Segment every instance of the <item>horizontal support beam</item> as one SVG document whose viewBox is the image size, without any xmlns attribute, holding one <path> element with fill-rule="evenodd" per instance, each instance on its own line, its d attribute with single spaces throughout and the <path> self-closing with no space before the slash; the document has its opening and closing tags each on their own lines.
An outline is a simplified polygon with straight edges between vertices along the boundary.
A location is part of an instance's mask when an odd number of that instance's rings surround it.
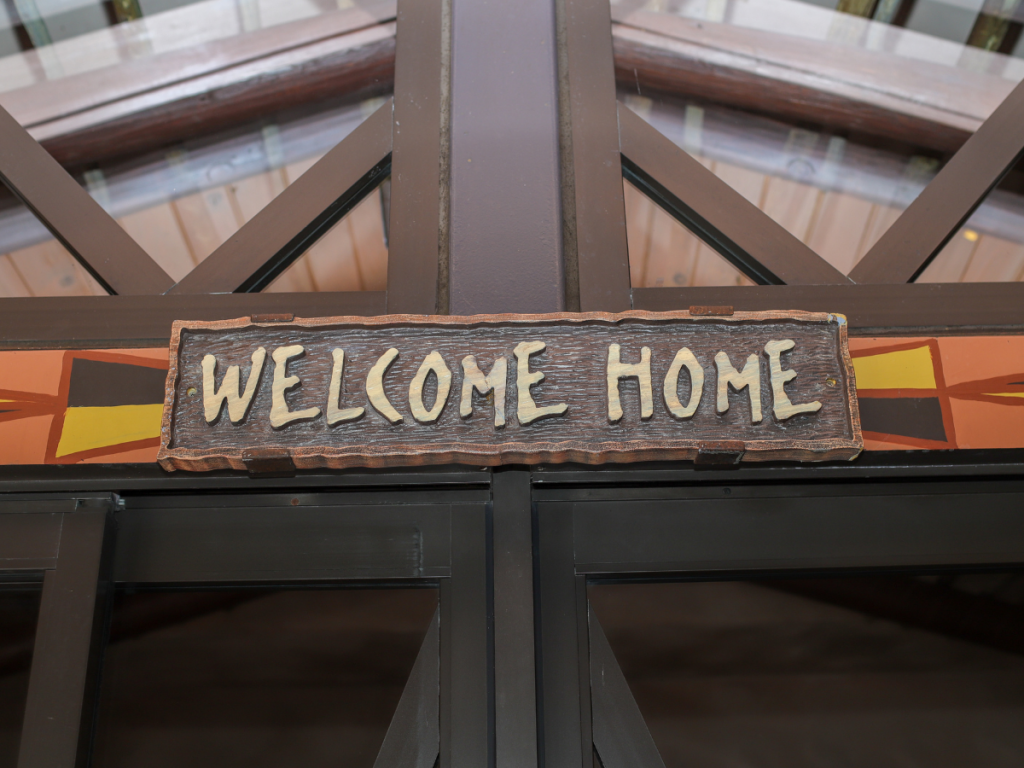
<svg viewBox="0 0 1024 768">
<path fill-rule="evenodd" d="M 535 496 L 545 500 L 630 497 L 632 485 L 670 487 L 674 485 L 731 482 L 848 480 L 866 478 L 1003 478 L 1024 475 L 1024 450 L 959 450 L 951 451 L 919 451 L 865 452 L 853 462 L 811 463 L 743 464 L 730 468 L 726 474 L 719 468 L 701 468 L 690 462 L 608 464 L 599 466 L 555 465 L 534 467 L 531 474 Z M 401 470 L 351 470 L 341 473 L 320 470 L 300 471 L 290 478 L 254 477 L 228 470 L 198 473 L 168 473 L 154 463 L 123 465 L 56 465 L 0 466 L 0 494 L 14 493 L 128 491 L 162 492 L 259 491 L 331 488 L 348 492 L 370 493 L 376 489 L 411 489 L 420 495 L 416 501 L 463 500 L 469 502 L 488 501 L 490 475 L 476 469 L 457 466 L 418 467 Z M 423 495 L 426 486 L 437 489 L 428 499 Z"/>
<path fill-rule="evenodd" d="M 119 492 L 141 491 L 146 492 L 194 492 L 229 491 L 240 492 L 331 488 L 339 491 L 365 493 L 384 488 L 391 494 L 389 500 L 394 501 L 401 489 L 412 489 L 418 495 L 415 501 L 439 502 L 450 500 L 485 503 L 489 498 L 489 475 L 474 468 L 454 466 L 418 467 L 399 471 L 351 470 L 341 473 L 325 471 L 298 471 L 294 477 L 252 477 L 245 473 L 228 470 L 198 473 L 168 473 L 154 463 L 112 465 L 83 464 L 73 465 L 0 465 L 0 493 L 93 492 L 115 489 Z M 435 490 L 428 492 L 422 489 L 427 486 Z"/>
<path fill-rule="evenodd" d="M 618 103 L 620 146 L 625 177 L 735 266 L 759 284 L 849 284 L 849 279 L 716 175 L 623 104 Z"/>
<path fill-rule="evenodd" d="M 450 505 L 415 504 L 384 506 L 317 504 L 318 499 L 290 495 L 284 498 L 250 497 L 234 502 L 226 496 L 223 504 L 199 497 L 177 497 L 162 507 L 146 506 L 145 500 L 130 500 L 118 519 L 118 545 L 113 568 L 113 580 L 126 583 L 277 582 L 323 580 L 432 579 L 450 575 Z"/>
<path fill-rule="evenodd" d="M 607 575 L 655 572 L 682 574 L 728 574 L 846 568 L 851 569 L 1001 566 L 1024 563 L 1024 533 L 1019 512 L 1024 501 L 1024 484 L 1020 481 L 943 481 L 908 483 L 859 483 L 804 486 L 742 486 L 723 478 L 729 493 L 718 487 L 675 489 L 674 498 L 647 499 L 639 489 L 631 500 L 572 502 L 577 573 Z M 539 513 L 542 517 L 554 507 L 568 502 L 541 503 Z"/>
<path fill-rule="evenodd" d="M 223 320 L 254 314 L 290 313 L 302 317 L 381 315 L 386 311 L 384 292 L 277 293 L 136 297 L 43 297 L 0 299 L 0 349 L 86 348 L 95 345 L 133 347 L 167 344 L 173 320 Z M 997 332 L 1024 334 L 1024 283 L 960 283 L 950 284 L 851 285 L 841 286 L 767 286 L 633 289 L 633 308 L 654 311 L 678 310 L 694 306 L 733 306 L 736 311 L 765 311 L 779 308 L 845 313 L 854 332 L 896 335 L 925 330 L 946 335 Z"/>
<path fill-rule="evenodd" d="M 643 498 L 671 498 L 678 493 L 678 486 L 703 484 L 716 485 L 727 483 L 849 481 L 910 478 L 926 479 L 977 478 L 1003 479 L 1024 476 L 1024 449 L 959 450 L 952 451 L 918 451 L 864 452 L 856 460 L 825 463 L 806 463 L 788 462 L 734 465 L 725 470 L 719 467 L 702 467 L 691 463 L 669 462 L 623 465 L 609 464 L 592 467 L 565 465 L 540 466 L 533 469 L 534 498 L 539 501 L 604 500 L 636 498 L 635 488 L 659 489 L 643 491 Z"/>
<path fill-rule="evenodd" d="M 736 311 L 799 310 L 846 314 L 852 332 L 861 334 L 904 335 L 916 330 L 947 335 L 965 335 L 987 332 L 1024 333 L 1024 283 L 937 283 L 933 284 L 799 286 L 700 287 L 696 288 L 634 288 L 633 293 L 633 309 L 661 311 L 685 309 L 691 306 L 732 306 Z"/>
<path fill-rule="evenodd" d="M 62 165 L 75 166 L 139 154 L 180 140 L 183 135 L 201 135 L 285 109 L 342 97 L 357 98 L 389 92 L 393 80 L 395 49 L 395 0 L 387 0 L 217 40 L 51 81 L 0 94 L 0 102 Z"/>
<path fill-rule="evenodd" d="M 313 317 L 346 315 L 365 316 L 385 314 L 385 293 L 368 291 L 332 293 L 269 293 L 243 294 L 82 297 L 39 297 L 0 299 L 0 348 L 13 349 L 73 348 L 158 346 L 168 344 L 173 320 L 223 320 L 258 314 L 288 313 L 300 317 Z"/>
</svg>

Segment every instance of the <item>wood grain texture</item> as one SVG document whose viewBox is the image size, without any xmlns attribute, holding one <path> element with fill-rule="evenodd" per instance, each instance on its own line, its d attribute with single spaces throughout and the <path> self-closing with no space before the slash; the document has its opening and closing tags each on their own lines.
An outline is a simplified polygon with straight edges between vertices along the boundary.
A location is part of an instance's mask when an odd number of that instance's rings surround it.
<svg viewBox="0 0 1024 768">
<path fill-rule="evenodd" d="M 456 462 L 484 466 L 567 462 L 594 463 L 694 459 L 701 448 L 724 439 L 742 444 L 744 461 L 853 459 L 862 448 L 853 369 L 848 355 L 846 318 L 835 314 L 779 311 L 736 314 L 728 318 L 691 316 L 687 311 L 657 313 L 635 311 L 617 314 L 599 313 L 457 317 L 409 315 L 299 319 L 289 323 L 253 323 L 249 318 L 211 322 L 174 322 L 159 461 L 165 469 L 244 469 L 243 450 L 257 447 L 290 456 L 297 468 L 418 465 Z M 473 415 L 464 418 L 455 397 L 450 397 L 434 423 L 423 424 L 407 416 L 393 423 L 368 406 L 362 418 L 329 427 L 325 418 L 294 422 L 277 431 L 270 426 L 273 370 L 265 366 L 251 409 L 237 426 L 223 415 L 210 426 L 203 416 L 201 361 L 207 353 L 217 356 L 219 369 L 240 364 L 244 382 L 254 350 L 301 344 L 306 354 L 289 362 L 288 373 L 302 380 L 287 396 L 291 411 L 316 407 L 326 412 L 335 347 L 345 349 L 345 368 L 338 407 L 364 407 L 369 394 L 384 394 L 400 415 L 409 416 L 409 385 L 426 357 L 436 351 L 452 372 L 451 391 L 462 391 L 462 359 L 473 354 L 486 371 L 500 356 L 514 362 L 508 375 L 519 377 L 523 367 L 514 350 L 542 341 L 545 350 L 529 355 L 529 375 L 544 374 L 529 392 L 539 409 L 567 405 L 566 415 L 552 414 L 526 425 L 520 423 L 518 389 L 509 382 L 505 407 L 506 427 L 496 428 L 492 397 L 473 396 Z M 713 357 L 724 350 L 737 365 L 754 353 L 760 360 L 763 422 L 752 425 L 749 393 L 729 391 L 730 409 L 720 414 L 715 409 L 717 374 Z M 653 417 L 642 421 L 640 392 L 635 378 L 619 379 L 623 417 L 612 424 L 607 396 L 607 354 L 611 343 L 620 344 L 622 362 L 639 362 L 643 346 L 651 348 L 650 365 L 655 392 Z M 685 421 L 673 417 L 662 396 L 663 381 L 681 347 L 691 348 L 707 380 L 697 412 Z M 766 343 L 779 339 L 795 339 L 796 347 L 781 362 L 798 373 L 785 390 L 795 404 L 821 401 L 821 410 L 780 421 L 773 417 Z M 378 385 L 367 385 L 369 371 L 391 347 L 399 351 Z M 433 375 L 422 384 L 424 407 L 433 408 L 438 387 Z M 689 378 L 682 373 L 679 390 L 689 400 Z"/>
</svg>

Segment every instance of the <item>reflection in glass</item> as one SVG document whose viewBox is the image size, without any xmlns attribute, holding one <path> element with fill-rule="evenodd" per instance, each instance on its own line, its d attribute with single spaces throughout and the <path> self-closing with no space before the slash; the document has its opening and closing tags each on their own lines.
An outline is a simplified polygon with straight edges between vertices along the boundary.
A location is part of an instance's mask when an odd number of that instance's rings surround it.
<svg viewBox="0 0 1024 768">
<path fill-rule="evenodd" d="M 297 260 L 266 288 L 267 292 L 343 291 L 364 290 L 382 291 L 386 289 L 388 255 L 384 225 L 384 203 L 380 187 L 372 192 L 332 227 Z"/>
<path fill-rule="evenodd" d="M 134 62 L 157 54 L 194 47 L 255 31 L 332 13 L 338 14 L 354 7 L 356 3 L 333 0 L 106 0 L 16 0 L 0 4 L 0 93 L 52 80 L 111 67 L 130 67 Z"/>
<path fill-rule="evenodd" d="M 620 98 L 643 118 L 843 273 L 847 275 L 940 170 L 941 159 L 928 151 L 915 154 L 854 142 L 827 130 L 814 130 L 713 105 L 662 98 L 648 99 L 620 92 Z M 919 279 L 923 282 L 1000 282 L 1024 279 L 1024 175 L 1018 169 L 1007 176 L 997 189 L 990 193 L 962 231 Z M 664 257 L 672 264 L 652 279 L 643 277 L 633 268 L 634 287 L 696 283 L 674 283 L 676 274 L 686 275 L 687 248 L 673 244 Z M 643 227 L 629 203 L 634 195 L 627 191 L 627 227 Z M 630 259 L 633 264 L 636 236 L 630 235 Z"/>
<path fill-rule="evenodd" d="M 12 768 L 16 765 L 26 696 L 41 595 L 41 581 L 15 581 L 9 580 L 0 581 L 0 768 Z"/>
<path fill-rule="evenodd" d="M 1021 20 L 1018 2 L 961 2 L 946 0 L 611 0 L 614 18 L 621 21 L 644 24 L 669 34 L 675 18 L 729 25 L 753 31 L 789 36 L 869 51 L 889 53 L 907 59 L 976 72 L 986 72 L 1017 82 L 1024 76 L 1024 42 L 1021 35 Z M 630 13 L 662 14 L 660 24 L 656 16 L 641 22 Z"/>
<path fill-rule="evenodd" d="M 371 767 L 437 605 L 435 589 L 338 590 L 299 591 L 245 590 L 119 594 L 113 616 L 112 639 L 105 661 L 95 765 L 110 768 L 122 766 L 248 768 L 294 766 Z"/>
<path fill-rule="evenodd" d="M 287 121 L 186 141 L 171 150 L 85 172 L 80 181 L 141 247 L 176 281 L 181 279 L 381 106 L 385 99 L 375 98 L 361 103 L 321 108 L 313 114 L 291 115 Z M 106 293 L 24 206 L 16 205 L 13 196 L 0 194 L 0 297 L 86 295 L 101 295 Z M 384 242 L 382 205 L 378 191 L 373 193 L 355 210 L 311 249 L 319 266 L 310 271 L 304 267 L 287 271 L 270 288 L 279 291 L 334 291 L 383 290 L 388 256 Z"/>
<path fill-rule="evenodd" d="M 982 203 L 918 278 L 916 282 L 1011 282 L 1024 280 L 1024 191 L 1024 162 L 1019 161 L 995 190 L 991 191 Z"/>
<path fill-rule="evenodd" d="M 628 250 L 632 287 L 736 286 L 754 283 L 703 241 L 630 183 L 624 182 Z"/>
<path fill-rule="evenodd" d="M 1001 768 L 1021 765 L 1024 747 L 1024 576 L 1016 572 L 936 577 L 882 576 L 745 582 L 602 585 L 589 588 L 593 613 L 600 621 L 667 767 L 736 768 L 743 766 L 904 766 Z"/>
</svg>

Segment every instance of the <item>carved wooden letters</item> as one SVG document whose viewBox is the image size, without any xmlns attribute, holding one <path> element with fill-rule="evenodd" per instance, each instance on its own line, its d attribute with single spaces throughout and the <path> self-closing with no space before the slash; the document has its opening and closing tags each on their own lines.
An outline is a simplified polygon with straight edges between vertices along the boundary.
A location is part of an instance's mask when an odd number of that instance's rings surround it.
<svg viewBox="0 0 1024 768">
<path fill-rule="evenodd" d="M 175 324 L 159 461 L 168 469 L 244 468 L 244 451 L 275 451 L 301 467 L 389 466 L 449 462 L 478 464 L 686 459 L 698 456 L 702 446 L 723 441 L 742 445 L 744 460 L 853 458 L 862 445 L 843 316 L 797 312 L 740 313 L 730 317 L 691 317 L 687 312 L 531 316 L 331 318 L 257 324 L 246 320 Z"/>
</svg>

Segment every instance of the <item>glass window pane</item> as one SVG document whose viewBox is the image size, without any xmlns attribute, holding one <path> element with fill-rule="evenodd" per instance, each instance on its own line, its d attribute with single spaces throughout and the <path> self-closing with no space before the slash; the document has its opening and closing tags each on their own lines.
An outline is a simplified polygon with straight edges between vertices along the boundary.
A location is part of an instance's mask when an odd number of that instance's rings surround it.
<svg viewBox="0 0 1024 768">
<path fill-rule="evenodd" d="M 921 148 L 888 145 L 860 135 L 856 141 L 831 128 L 799 125 L 704 102 L 666 96 L 638 96 L 620 88 L 619 97 L 633 111 L 702 164 L 752 204 L 844 274 L 848 274 L 941 169 L 942 162 L 937 153 Z M 693 245 L 683 245 L 683 237 L 660 238 L 677 263 L 686 262 Z M 663 285 L 733 285 L 724 274 L 702 282 L 673 283 L 674 274 L 666 272 Z M 627 191 L 627 226 L 641 229 L 629 206 L 630 195 Z M 647 279 L 635 287 L 657 287 L 649 269 Z M 661 210 L 651 218 L 652 233 L 659 229 Z M 635 238 L 629 240 L 632 267 Z"/>
<path fill-rule="evenodd" d="M 25 703 L 41 595 L 41 580 L 25 581 L 0 580 L 0 768 L 12 768 L 16 765 Z"/>
<path fill-rule="evenodd" d="M 631 283 L 632 287 L 677 287 L 753 285 L 752 281 L 717 252 L 629 182 L 624 182 L 625 207 Z"/>
<path fill-rule="evenodd" d="M 371 768 L 438 602 L 435 589 L 335 590 L 248 590 L 149 592 L 118 595 L 104 670 L 95 765 L 107 768 L 126 766 L 171 767 L 347 766 Z"/>
<path fill-rule="evenodd" d="M 846 766 L 955 768 L 1008 768 L 1021 765 L 1024 750 L 1024 574 L 1017 572 L 934 577 L 894 576 L 597 586 L 590 589 L 591 602 L 667 767 L 684 766 L 705 768 Z"/>
<path fill-rule="evenodd" d="M 967 221 L 918 277 L 916 282 L 1011 282 L 1024 280 L 1024 161 L 1018 161 L 996 188 L 989 192 Z"/>
<path fill-rule="evenodd" d="M 18 0 L 0 3 L 0 92 L 26 87 L 75 75 L 100 71 L 115 66 L 130 68 L 150 56 L 216 43 L 262 30 L 320 17 L 328 23 L 358 10 L 358 3 L 342 0 L 116 0 L 112 3 L 99 0 Z M 359 18 L 366 20 L 372 17 L 364 12 Z"/>
<path fill-rule="evenodd" d="M 385 103 L 381 97 L 354 104 L 316 105 L 316 109 L 276 116 L 280 121 L 182 141 L 171 149 L 90 169 L 78 179 L 93 197 L 173 280 L 179 281 Z M 290 292 L 384 290 L 387 271 L 387 248 L 381 192 L 376 190 L 319 239 L 272 284 L 271 290 Z M 105 291 L 24 205 L 0 188 L 0 298 L 34 296 L 105 295 Z"/>
</svg>

